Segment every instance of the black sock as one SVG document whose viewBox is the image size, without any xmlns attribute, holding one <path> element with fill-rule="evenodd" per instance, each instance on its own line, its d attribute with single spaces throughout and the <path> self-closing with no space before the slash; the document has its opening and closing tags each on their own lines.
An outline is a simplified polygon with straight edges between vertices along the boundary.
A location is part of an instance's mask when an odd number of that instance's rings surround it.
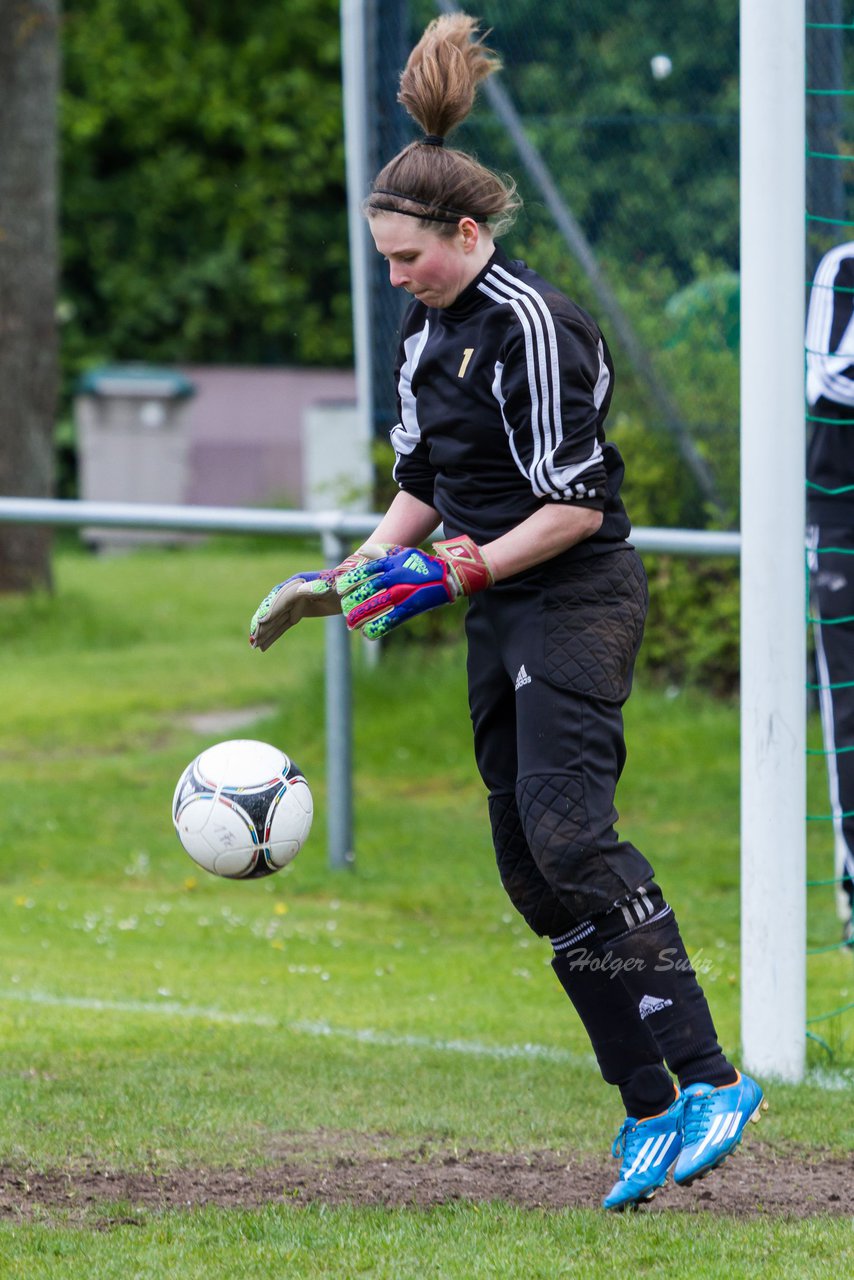
<svg viewBox="0 0 854 1280">
<path fill-rule="evenodd" d="M 657 887 L 652 885 L 602 917 L 593 920 L 604 961 L 620 972 L 629 1000 L 649 1030 L 670 1070 L 678 1077 L 681 1088 L 701 1082 L 717 1086 L 733 1083 L 738 1075 L 721 1050 L 709 1007 L 683 944 L 676 919 Z"/>
<path fill-rule="evenodd" d="M 556 951 L 551 965 L 575 1008 L 588 1034 L 604 1081 L 618 1087 L 628 1115 L 638 1119 L 658 1114 L 674 1102 L 675 1086 L 662 1061 L 662 1056 L 653 1036 L 639 1016 L 635 1002 L 628 994 L 618 974 L 610 973 L 599 964 L 594 950 L 585 947 L 583 938 Z M 556 949 L 562 940 L 554 939 Z"/>
</svg>

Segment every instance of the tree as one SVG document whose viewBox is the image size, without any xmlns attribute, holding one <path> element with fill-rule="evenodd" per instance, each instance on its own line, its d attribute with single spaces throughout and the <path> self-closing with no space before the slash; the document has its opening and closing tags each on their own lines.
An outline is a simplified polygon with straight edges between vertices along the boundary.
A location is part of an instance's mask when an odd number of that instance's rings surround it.
<svg viewBox="0 0 854 1280">
<path fill-rule="evenodd" d="M 61 103 L 63 296 L 63 359 L 67 393 L 79 372 L 97 362 L 130 360 L 255 364 L 343 364 L 352 358 L 340 69 L 338 0 L 259 0 L 251 6 L 206 0 L 66 0 L 63 34 L 64 71 Z"/>
<path fill-rule="evenodd" d="M 53 433 L 57 383 L 56 298 L 57 252 L 56 106 L 59 74 L 58 38 L 59 0 L 0 0 L 0 228 L 0 493 L 7 496 L 43 497 L 51 493 L 53 477 Z M 0 592 L 26 591 L 50 585 L 50 534 L 42 527 L 0 525 Z"/>
</svg>

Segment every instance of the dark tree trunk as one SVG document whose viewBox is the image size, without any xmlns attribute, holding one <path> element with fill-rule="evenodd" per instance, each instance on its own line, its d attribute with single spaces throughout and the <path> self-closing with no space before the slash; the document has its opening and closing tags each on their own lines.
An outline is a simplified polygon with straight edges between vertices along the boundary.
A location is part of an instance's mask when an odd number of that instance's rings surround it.
<svg viewBox="0 0 854 1280">
<path fill-rule="evenodd" d="M 50 496 L 53 484 L 53 438 L 57 388 L 56 286 L 57 278 L 57 100 L 59 83 L 59 0 L 0 0 L 0 496 Z M 0 524 L 0 592 L 23 592 L 50 585 L 50 534 L 44 527 Z"/>
</svg>

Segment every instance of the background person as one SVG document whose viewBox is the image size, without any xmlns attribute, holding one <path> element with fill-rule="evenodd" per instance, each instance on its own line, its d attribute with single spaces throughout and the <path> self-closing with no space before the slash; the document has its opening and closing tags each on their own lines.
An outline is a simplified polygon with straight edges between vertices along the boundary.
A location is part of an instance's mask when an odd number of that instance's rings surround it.
<svg viewBox="0 0 854 1280">
<path fill-rule="evenodd" d="M 839 882 L 838 905 L 846 942 L 854 942 L 852 915 L 854 908 L 854 243 L 848 242 L 829 251 L 818 264 L 811 289 L 806 332 L 807 364 L 806 392 L 811 424 L 807 449 L 807 538 L 819 697 L 835 840 L 835 868 Z"/>
</svg>

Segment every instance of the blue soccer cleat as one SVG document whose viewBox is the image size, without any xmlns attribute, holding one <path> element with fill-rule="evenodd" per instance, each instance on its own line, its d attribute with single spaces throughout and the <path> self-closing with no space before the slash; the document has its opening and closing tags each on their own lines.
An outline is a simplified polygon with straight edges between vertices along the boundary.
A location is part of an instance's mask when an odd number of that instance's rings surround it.
<svg viewBox="0 0 854 1280">
<path fill-rule="evenodd" d="M 682 1148 L 674 1172 L 674 1180 L 677 1185 L 686 1186 L 704 1177 L 723 1162 L 740 1143 L 747 1121 L 757 1119 L 763 1093 L 759 1085 L 749 1077 L 740 1073 L 732 1085 L 717 1087 L 700 1083 L 688 1086 L 684 1092 L 684 1127 Z"/>
<path fill-rule="evenodd" d="M 666 1112 L 640 1121 L 629 1116 L 624 1122 L 613 1144 L 612 1153 L 615 1157 L 622 1156 L 619 1179 L 602 1202 L 606 1210 L 620 1211 L 636 1208 L 639 1204 L 650 1200 L 664 1183 L 681 1150 L 682 1140 L 683 1099 L 680 1094 Z"/>
</svg>

